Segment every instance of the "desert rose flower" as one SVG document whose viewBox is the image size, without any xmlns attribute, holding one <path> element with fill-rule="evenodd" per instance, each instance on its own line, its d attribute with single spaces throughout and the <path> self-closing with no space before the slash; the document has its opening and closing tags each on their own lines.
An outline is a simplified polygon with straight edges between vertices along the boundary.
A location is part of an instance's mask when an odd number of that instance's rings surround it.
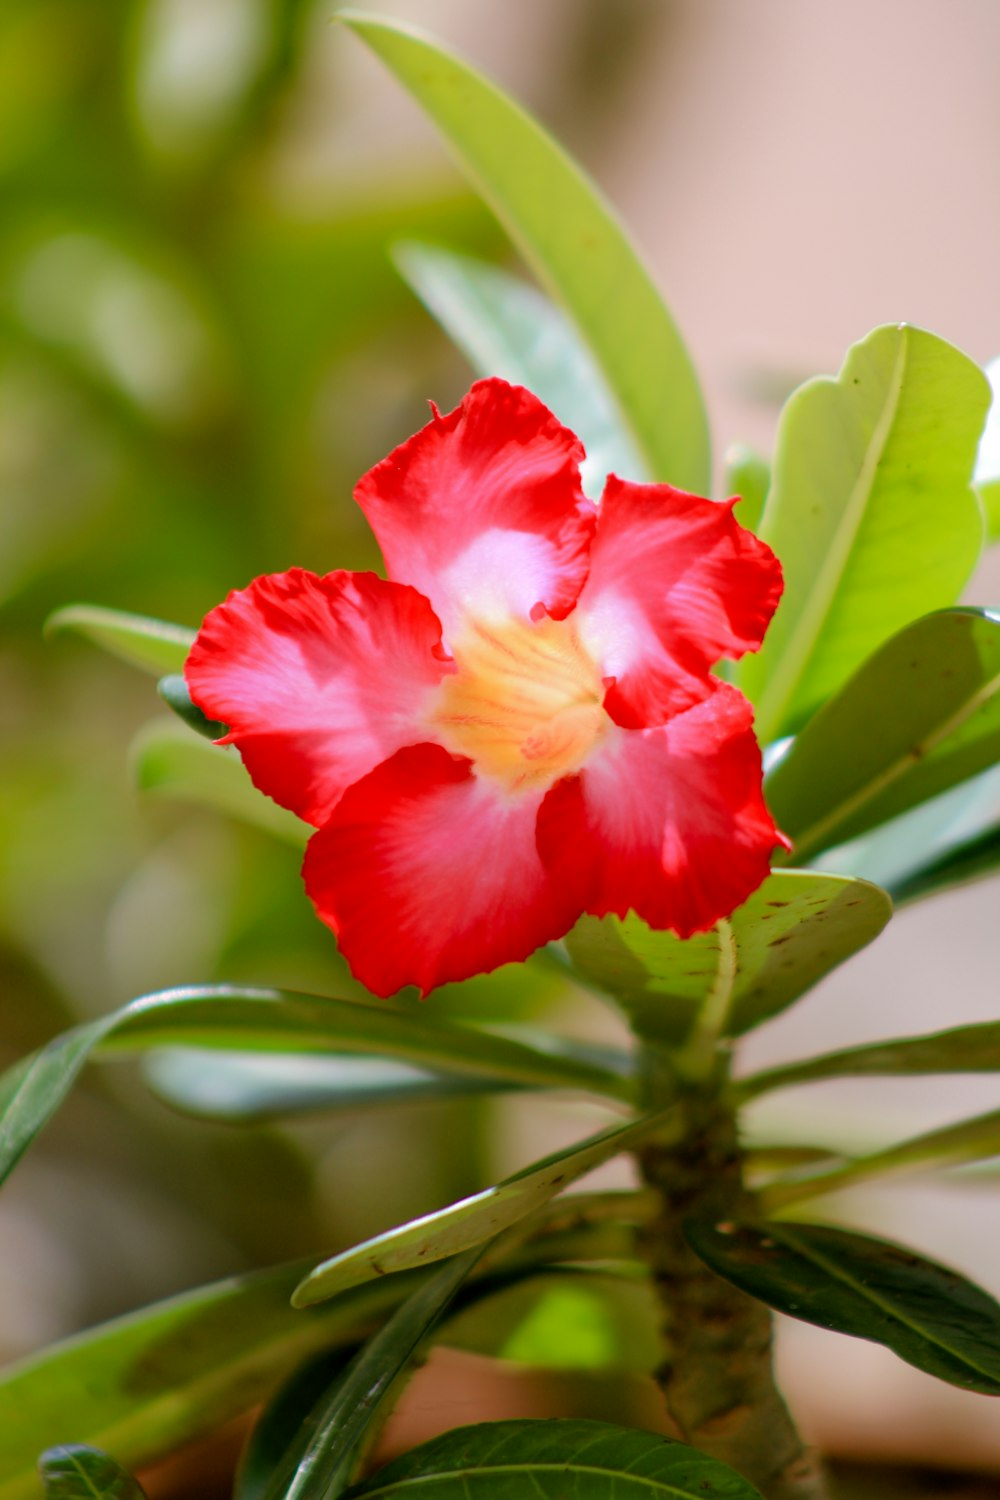
<svg viewBox="0 0 1000 1500">
<path fill-rule="evenodd" d="M 340 570 L 321 577 L 299 568 L 257 579 L 208 613 L 186 665 L 191 698 L 210 717 L 225 723 L 257 788 L 316 827 L 303 862 L 306 890 L 360 981 L 383 997 L 410 983 L 429 990 L 524 957 L 567 931 L 582 914 L 636 913 L 651 925 L 688 937 L 731 913 L 764 880 L 779 835 L 762 798 L 760 756 L 746 699 L 710 672 L 714 662 L 757 648 L 782 591 L 779 564 L 768 548 L 734 520 L 732 507 L 657 484 L 636 484 L 611 476 L 598 507 L 584 496 L 580 482 L 581 444 L 531 392 L 492 378 L 476 383 L 453 413 L 440 414 L 362 478 L 355 493 L 382 548 L 388 578 Z"/>
</svg>

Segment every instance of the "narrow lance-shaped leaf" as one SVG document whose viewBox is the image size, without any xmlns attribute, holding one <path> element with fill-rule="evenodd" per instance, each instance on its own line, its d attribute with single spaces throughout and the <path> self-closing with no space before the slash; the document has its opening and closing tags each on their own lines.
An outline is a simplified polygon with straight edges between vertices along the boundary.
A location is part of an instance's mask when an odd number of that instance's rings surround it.
<svg viewBox="0 0 1000 1500">
<path fill-rule="evenodd" d="M 497 267 L 449 251 L 415 244 L 398 245 L 393 255 L 403 275 L 481 377 L 496 375 L 532 390 L 583 442 L 587 455 L 580 468 L 585 492 L 598 500 L 609 472 L 639 482 L 647 477 L 646 469 L 611 398 L 602 373 L 565 314 L 536 289 Z"/>
<path fill-rule="evenodd" d="M 905 1361 L 948 1383 L 989 1395 L 1000 1395 L 1000 1306 L 993 1297 L 957 1273 L 898 1245 L 827 1226 L 782 1222 L 763 1225 L 691 1223 L 685 1228 L 694 1250 L 717 1273 L 780 1312 L 818 1326 L 884 1344 Z"/>
<path fill-rule="evenodd" d="M 297 1367 L 320 1350 L 346 1349 L 369 1335 L 430 1273 L 416 1270 L 360 1287 L 305 1313 L 293 1309 L 288 1299 L 309 1265 L 300 1263 L 250 1273 L 185 1293 L 84 1332 L 0 1371 L 0 1500 L 38 1500 L 36 1463 L 39 1453 L 66 1435 L 66 1412 L 72 1412 L 75 1438 L 109 1450 L 130 1467 L 141 1467 L 204 1435 L 266 1397 Z M 505 1247 L 491 1248 L 476 1270 L 506 1286 L 515 1273 L 525 1275 L 561 1259 L 601 1262 L 630 1257 L 634 1235 L 617 1222 L 615 1206 L 606 1195 L 580 1195 L 552 1205 L 531 1226 L 534 1237 L 512 1253 Z M 620 1218 L 632 1224 L 643 1210 L 631 1205 L 640 1195 L 625 1194 Z"/>
<path fill-rule="evenodd" d="M 627 1125 L 607 1131 L 542 1159 L 494 1186 L 386 1232 L 321 1263 L 298 1285 L 292 1301 L 303 1308 L 368 1280 L 465 1251 L 528 1217 L 579 1177 L 637 1144 L 655 1131 L 667 1133 L 678 1128 L 677 1120 L 669 1113 L 644 1117 Z"/>
<path fill-rule="evenodd" d="M 727 1465 L 661 1435 L 580 1419 L 499 1421 L 452 1430 L 383 1467 L 353 1493 L 361 1500 L 468 1500 L 470 1493 L 482 1500 L 503 1500 L 530 1494 L 541 1500 L 693 1500 L 762 1500 L 757 1489 Z"/>
<path fill-rule="evenodd" d="M 362 1056 L 317 1056 L 277 1055 L 269 1052 L 221 1054 L 183 1046 L 156 1049 L 143 1063 L 143 1079 L 152 1092 L 171 1107 L 199 1118 L 240 1122 L 254 1122 L 313 1111 L 352 1111 L 363 1108 L 455 1098 L 522 1087 L 516 1083 L 472 1075 L 435 1072 L 391 1059 Z"/>
<path fill-rule="evenodd" d="M 838 377 L 811 380 L 790 398 L 780 424 L 772 483 L 759 532 L 782 560 L 786 592 L 760 652 L 741 662 L 737 680 L 757 706 L 757 728 L 765 741 L 797 729 L 883 641 L 926 611 L 953 605 L 970 576 L 983 542 L 983 516 L 970 479 L 989 398 L 988 384 L 979 368 L 948 344 L 923 331 L 902 325 L 880 328 L 852 348 Z"/>
<path fill-rule="evenodd" d="M 881 647 L 803 729 L 767 776 L 767 799 L 778 823 L 793 840 L 795 860 L 809 860 L 826 847 L 849 840 L 968 779 L 1000 761 L 1000 616 L 978 609 L 953 609 L 929 615 L 910 625 Z"/>
<path fill-rule="evenodd" d="M 63 607 L 52 614 L 46 622 L 46 634 L 68 630 L 79 633 L 116 656 L 157 676 L 181 671 L 195 637 L 195 631 L 168 622 L 93 605 L 77 604 Z"/>
<path fill-rule="evenodd" d="M 350 1484 L 358 1464 L 386 1412 L 387 1397 L 483 1253 L 484 1244 L 451 1259 L 402 1303 L 389 1320 L 366 1344 L 313 1407 L 283 1465 L 274 1473 L 263 1500 L 335 1500 Z"/>
<path fill-rule="evenodd" d="M 210 720 L 194 703 L 182 674 L 169 674 L 160 679 L 157 685 L 158 695 L 178 717 L 197 733 L 210 740 L 218 740 L 226 734 L 227 726 L 217 721 Z"/>
<path fill-rule="evenodd" d="M 708 430 L 703 401 L 691 361 L 671 316 L 620 225 L 593 185 L 542 129 L 494 85 L 428 38 L 390 21 L 346 11 L 340 17 L 380 57 L 442 131 L 473 181 L 545 288 L 567 310 L 600 365 L 612 393 L 654 477 L 705 494 L 711 482 Z"/>
<path fill-rule="evenodd" d="M 46 1500 L 145 1500 L 144 1492 L 138 1481 L 112 1457 L 98 1449 L 78 1444 L 51 1447 L 40 1456 L 38 1467 Z"/>
<path fill-rule="evenodd" d="M 892 1146 L 852 1159 L 849 1163 L 774 1182 L 758 1195 L 763 1212 L 779 1213 L 795 1204 L 811 1200 L 876 1177 L 954 1167 L 1000 1155 L 1000 1111 L 994 1111 L 936 1129 Z"/>
<path fill-rule="evenodd" d="M 759 1072 L 739 1081 L 737 1086 L 743 1099 L 752 1098 L 775 1089 L 838 1077 L 871 1076 L 914 1076 L 951 1073 L 986 1073 L 1000 1070 L 1000 1022 L 986 1022 L 922 1035 L 891 1039 L 819 1055 Z"/>
<path fill-rule="evenodd" d="M 833 968 L 866 945 L 881 931 L 891 916 L 891 902 L 882 890 L 864 881 L 803 871 L 775 871 L 732 917 L 723 936 L 717 929 L 683 942 L 669 932 L 652 930 L 632 914 L 627 919 L 583 917 L 564 942 L 577 976 L 615 997 L 638 1033 L 676 1047 L 684 1041 L 701 1006 L 721 983 L 729 987 L 726 1034 L 739 1035 L 783 1010 Z"/>
<path fill-rule="evenodd" d="M 514 1082 L 559 1087 L 592 1087 L 623 1100 L 631 1094 L 630 1082 L 599 1066 L 588 1053 L 577 1057 L 571 1044 L 549 1051 L 537 1050 L 520 1041 L 392 1009 L 282 991 L 224 986 L 177 988 L 141 998 L 117 1011 L 62 1035 L 0 1077 L 0 1182 L 4 1179 L 63 1100 L 91 1053 L 134 1051 L 173 1042 L 240 1050 L 260 1048 L 307 1052 L 342 1051 L 380 1053 L 436 1068 Z"/>
</svg>

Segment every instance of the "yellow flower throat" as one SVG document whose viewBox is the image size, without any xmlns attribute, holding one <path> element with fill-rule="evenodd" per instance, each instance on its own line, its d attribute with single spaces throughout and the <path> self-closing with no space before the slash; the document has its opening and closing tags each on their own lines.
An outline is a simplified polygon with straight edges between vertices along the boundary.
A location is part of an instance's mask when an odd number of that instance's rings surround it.
<svg viewBox="0 0 1000 1500">
<path fill-rule="evenodd" d="M 457 671 L 443 681 L 430 718 L 449 751 L 471 758 L 478 772 L 500 779 L 510 790 L 530 790 L 577 770 L 604 735 L 611 722 L 603 709 L 604 686 L 597 666 L 581 646 L 571 619 L 558 621 L 544 617 L 539 621 L 470 622 L 468 629 L 451 648 Z"/>
</svg>

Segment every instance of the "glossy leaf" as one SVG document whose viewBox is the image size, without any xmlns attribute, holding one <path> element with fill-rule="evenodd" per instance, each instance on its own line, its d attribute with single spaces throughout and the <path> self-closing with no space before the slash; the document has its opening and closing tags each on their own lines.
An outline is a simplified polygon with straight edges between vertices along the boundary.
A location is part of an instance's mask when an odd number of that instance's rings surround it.
<svg viewBox="0 0 1000 1500">
<path fill-rule="evenodd" d="M 379 56 L 441 130 L 475 185 L 543 285 L 566 310 L 590 348 L 654 478 L 706 494 L 711 477 L 707 418 L 693 365 L 670 314 L 615 217 L 592 184 L 528 115 L 481 75 L 429 39 L 391 21 L 349 11 L 340 17 Z"/>
<path fill-rule="evenodd" d="M 761 652 L 742 661 L 737 680 L 756 704 L 758 732 L 765 741 L 795 730 L 891 635 L 928 611 L 949 606 L 958 598 L 977 560 L 983 539 L 982 511 L 971 484 L 973 466 L 990 391 L 982 371 L 957 350 L 927 332 L 901 325 L 879 328 L 851 349 L 838 377 L 811 380 L 789 399 L 779 427 L 773 480 L 759 530 L 783 562 L 786 590 Z"/>
<path fill-rule="evenodd" d="M 1000 1070 L 1000 1022 L 987 1022 L 916 1036 L 897 1038 L 820 1055 L 760 1072 L 740 1081 L 738 1086 L 742 1098 L 754 1097 L 774 1089 L 838 1077 L 877 1076 L 916 1076 L 950 1073 L 987 1073 Z"/>
<path fill-rule="evenodd" d="M 58 609 L 46 622 L 46 634 L 53 634 L 68 630 L 82 635 L 114 655 L 157 676 L 181 670 L 195 637 L 194 631 L 168 622 L 93 605 L 77 604 Z"/>
<path fill-rule="evenodd" d="M 223 1281 L 173 1298 L 85 1332 L 0 1372 L 0 1500 L 37 1500 L 37 1454 L 66 1434 L 66 1412 L 73 1412 L 75 1437 L 113 1450 L 122 1462 L 137 1468 L 189 1443 L 262 1400 L 316 1352 L 350 1348 L 363 1340 L 429 1274 L 424 1271 L 407 1272 L 357 1288 L 305 1314 L 291 1308 L 289 1297 L 308 1265 L 300 1262 Z M 562 1259 L 603 1262 L 629 1257 L 634 1236 L 628 1226 L 642 1212 L 643 1194 L 583 1194 L 549 1205 L 531 1226 L 533 1238 L 512 1251 L 507 1247 L 490 1248 L 476 1270 L 483 1273 L 484 1291 Z"/>
<path fill-rule="evenodd" d="M 522 1087 L 514 1083 L 469 1075 L 434 1072 L 389 1059 L 360 1056 L 303 1056 L 250 1053 L 220 1054 L 199 1049 L 170 1047 L 156 1050 L 143 1064 L 143 1077 L 153 1093 L 176 1110 L 201 1118 L 242 1122 L 254 1122 L 313 1111 L 336 1112 L 461 1097 Z"/>
<path fill-rule="evenodd" d="M 723 487 L 726 497 L 737 495 L 741 498 L 734 509 L 735 518 L 747 529 L 756 532 L 760 524 L 771 481 L 770 466 L 766 459 L 754 450 L 743 444 L 732 444 L 725 452 Z"/>
<path fill-rule="evenodd" d="M 630 1083 L 596 1063 L 588 1049 L 578 1056 L 571 1045 L 543 1052 L 514 1039 L 385 1006 L 372 1006 L 291 992 L 232 986 L 184 987 L 142 997 L 119 1010 L 59 1036 L 39 1052 L 19 1062 L 0 1079 L 0 1182 L 4 1179 L 67 1094 L 91 1053 L 134 1051 L 175 1043 L 242 1051 L 256 1049 L 308 1052 L 345 1051 L 382 1054 L 422 1065 L 482 1078 L 555 1087 L 593 1088 L 622 1099 L 630 1094 Z"/>
<path fill-rule="evenodd" d="M 692 1246 L 713 1270 L 746 1292 L 785 1314 L 819 1326 L 883 1344 L 910 1364 L 953 1385 L 990 1395 L 1000 1395 L 1000 1306 L 993 1297 L 957 1273 L 896 1244 L 825 1226 L 782 1222 L 765 1224 L 690 1224 L 686 1230 Z"/>
<path fill-rule="evenodd" d="M 53 1447 L 45 1451 L 39 1460 L 38 1468 L 46 1500 L 145 1500 L 144 1492 L 138 1481 L 114 1459 L 99 1449 L 76 1444 Z"/>
<path fill-rule="evenodd" d="M 767 776 L 767 799 L 778 823 L 793 840 L 796 861 L 809 860 L 825 848 L 851 839 L 968 779 L 1000 761 L 1000 616 L 978 609 L 954 609 L 930 615 L 910 625 L 881 647 L 803 729 Z"/>
<path fill-rule="evenodd" d="M 988 538 L 991 542 L 1000 538 L 1000 402 L 997 398 L 1000 391 L 1000 357 L 990 362 L 984 370 L 993 394 L 993 402 L 982 435 L 977 457 L 974 475 L 974 482 L 985 512 Z"/>
<path fill-rule="evenodd" d="M 317 1401 L 300 1427 L 300 1434 L 283 1464 L 275 1471 L 264 1493 L 264 1500 L 333 1500 L 347 1489 L 372 1434 L 384 1418 L 387 1398 L 483 1253 L 482 1245 L 452 1259 L 412 1292 Z"/>
<path fill-rule="evenodd" d="M 130 758 L 133 778 L 140 790 L 205 805 L 273 835 L 299 848 L 304 846 L 312 830 L 309 825 L 256 790 L 233 747 L 218 747 L 196 738 L 172 721 L 155 721 L 146 726 L 133 741 Z"/>
<path fill-rule="evenodd" d="M 955 886 L 994 875 L 1000 868 L 1000 826 L 993 826 L 979 837 L 957 845 L 934 859 L 898 878 L 893 884 L 892 893 L 895 905 L 901 905 Z"/>
<path fill-rule="evenodd" d="M 0 1375 L 0 1500 L 34 1500 L 38 1493 L 36 1463 L 39 1453 L 67 1433 L 67 1414 L 71 1414 L 73 1434 L 91 1444 L 112 1449 L 122 1462 L 137 1468 L 214 1429 L 265 1396 L 300 1362 L 318 1349 L 358 1341 L 408 1291 L 409 1281 L 366 1287 L 305 1317 L 291 1308 L 288 1298 L 303 1268 L 297 1265 L 253 1273 L 197 1289 L 95 1328 L 7 1368 Z"/>
<path fill-rule="evenodd" d="M 759 1492 L 732 1468 L 685 1445 L 651 1433 L 578 1419 L 498 1421 L 454 1430 L 404 1455 L 380 1470 L 352 1493 L 360 1500 L 406 1500 L 419 1495 L 431 1500 L 467 1500 L 471 1492 L 482 1500 L 506 1500 L 509 1496 L 533 1494 L 540 1500 L 684 1500 L 760 1500 Z"/>
<path fill-rule="evenodd" d="M 891 914 L 891 902 L 884 892 L 867 882 L 803 871 L 775 871 L 749 900 L 729 918 L 729 933 L 720 938 L 718 928 L 683 942 L 667 931 L 653 931 L 632 914 L 626 919 L 584 917 L 564 940 L 573 968 L 583 980 L 611 994 L 628 1013 L 633 1027 L 641 1034 L 676 1047 L 683 1042 L 700 1008 L 720 985 L 729 986 L 727 1034 L 740 1035 L 784 1009 L 832 969 L 870 942 L 883 929 Z"/>
<path fill-rule="evenodd" d="M 293 1300 L 296 1306 L 306 1307 L 366 1281 L 418 1265 L 424 1265 L 467 1250 L 528 1217 L 583 1174 L 631 1148 L 654 1131 L 671 1129 L 670 1115 L 649 1116 L 598 1134 L 565 1150 L 553 1153 L 492 1187 L 388 1231 L 319 1264 L 297 1287 Z"/>
<path fill-rule="evenodd" d="M 209 740 L 221 739 L 227 732 L 227 726 L 218 721 L 212 721 L 194 704 L 183 675 L 171 674 L 160 679 L 157 685 L 158 696 L 192 729 Z"/>
<path fill-rule="evenodd" d="M 403 275 L 481 377 L 495 375 L 529 388 L 582 440 L 587 453 L 581 469 L 585 491 L 598 500 L 609 472 L 637 481 L 647 478 L 642 460 L 619 415 L 597 363 L 565 314 L 535 288 L 494 266 L 442 249 L 408 243 L 395 249 L 394 258 Z"/>
<path fill-rule="evenodd" d="M 759 1194 L 762 1211 L 770 1213 L 783 1211 L 791 1206 L 849 1188 L 867 1180 L 917 1171 L 941 1170 L 1000 1156 L 1000 1111 L 993 1111 L 954 1124 L 935 1129 L 900 1143 L 854 1158 L 846 1164 L 824 1167 L 772 1183 Z"/>
</svg>

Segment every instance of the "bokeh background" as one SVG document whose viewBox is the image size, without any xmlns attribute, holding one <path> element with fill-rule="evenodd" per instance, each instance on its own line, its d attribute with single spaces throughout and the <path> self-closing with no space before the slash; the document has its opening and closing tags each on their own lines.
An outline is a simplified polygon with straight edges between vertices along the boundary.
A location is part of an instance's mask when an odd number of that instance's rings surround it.
<svg viewBox="0 0 1000 1500">
<path fill-rule="evenodd" d="M 132 784 L 128 746 L 158 706 L 149 681 L 72 637 L 42 638 L 51 610 L 82 599 L 193 624 L 232 587 L 295 562 L 318 570 L 376 565 L 374 549 L 349 494 L 358 475 L 425 420 L 427 398 L 453 405 L 470 373 L 396 273 L 388 252 L 399 240 L 425 239 L 505 262 L 506 243 L 413 106 L 352 37 L 331 23 L 331 0 L 2 0 L 0 7 L 0 1062 L 10 1060 L 67 1024 L 168 984 L 228 979 L 357 994 L 299 887 L 297 851 L 261 832 Z M 993 0 L 754 0 L 479 0 L 384 0 L 376 9 L 434 30 L 524 99 L 598 178 L 632 229 L 685 332 L 706 384 L 718 451 L 737 438 L 769 450 L 780 399 L 805 374 L 836 369 L 848 344 L 879 323 L 905 318 L 949 338 L 982 362 L 1000 352 L 996 246 L 1000 241 L 1000 10 Z M 0 1199 L 0 1357 L 5 1358 L 157 1296 L 260 1262 L 336 1247 L 473 1188 L 592 1123 L 582 1107 L 442 1106 L 241 1130 L 180 1119 L 150 1097 L 129 1065 L 92 1071 Z M 753 1060 L 998 1015 L 996 887 L 988 883 L 903 914 L 876 947 L 750 1045 Z M 796 1328 L 784 1335 L 783 1356 L 816 1436 L 856 1446 L 1000 1458 L 993 1407 L 902 1368 L 884 1351 Z M 996 1187 L 858 1193 L 844 1211 L 959 1264 L 1000 1293 Z M 780 1106 L 873 1140 L 994 1105 L 994 1085 L 963 1080 L 960 1093 L 922 1081 L 865 1092 L 826 1088 Z M 474 983 L 433 1003 L 484 1016 L 540 1016 L 568 1031 L 609 1033 L 607 1014 L 539 964 Z M 970 592 L 981 603 L 997 598 L 996 566 Z"/>
</svg>

